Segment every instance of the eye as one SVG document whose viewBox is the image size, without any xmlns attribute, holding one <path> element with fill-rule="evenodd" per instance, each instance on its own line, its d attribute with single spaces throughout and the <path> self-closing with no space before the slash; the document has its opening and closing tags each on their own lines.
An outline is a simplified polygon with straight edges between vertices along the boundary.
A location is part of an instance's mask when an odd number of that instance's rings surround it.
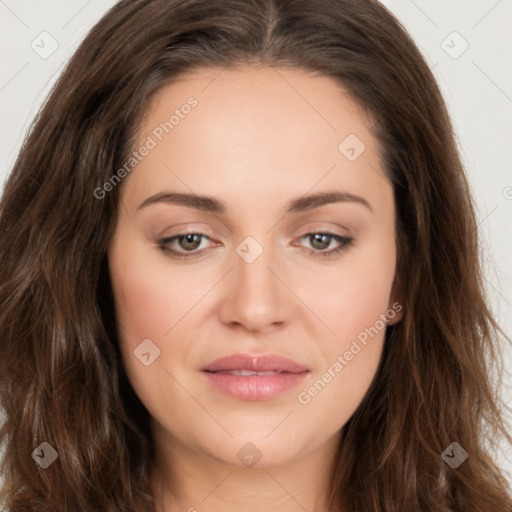
<svg viewBox="0 0 512 512">
<path fill-rule="evenodd" d="M 320 232 L 316 233 L 308 233 L 300 238 L 309 240 L 312 248 L 308 248 L 310 253 L 313 253 L 313 256 L 317 256 L 327 257 L 336 255 L 354 243 L 354 238 L 339 235 L 327 232 Z M 330 246 L 332 242 L 339 244 L 330 250 L 324 250 Z"/>
<path fill-rule="evenodd" d="M 172 258 L 185 259 L 196 255 L 198 248 L 201 244 L 202 239 L 210 239 L 208 236 L 202 233 L 182 233 L 158 241 L 158 245 L 162 251 L 171 255 Z M 171 247 L 173 244 L 184 250 L 186 252 L 182 252 Z"/>
<path fill-rule="evenodd" d="M 193 257 L 202 253 L 205 247 L 201 247 L 201 242 L 205 239 L 210 241 L 210 236 L 197 232 L 192 233 L 181 233 L 158 241 L 158 245 L 161 250 L 173 258 L 182 259 Z M 311 244 L 310 248 L 304 247 L 314 256 L 320 256 L 325 257 L 334 256 L 353 244 L 354 238 L 343 236 L 327 232 L 319 232 L 317 233 L 308 233 L 299 239 L 309 239 Z M 333 242 L 339 244 L 333 248 L 326 250 Z"/>
</svg>

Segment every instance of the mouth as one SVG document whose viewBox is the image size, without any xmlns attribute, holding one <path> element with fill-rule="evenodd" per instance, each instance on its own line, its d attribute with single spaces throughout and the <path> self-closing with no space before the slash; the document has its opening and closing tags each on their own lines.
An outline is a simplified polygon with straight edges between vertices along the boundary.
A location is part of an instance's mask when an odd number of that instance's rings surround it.
<svg viewBox="0 0 512 512">
<path fill-rule="evenodd" d="M 226 370 L 222 371 L 210 372 L 211 373 L 224 374 L 244 376 L 260 375 L 278 375 L 284 373 L 290 373 L 292 372 L 274 371 L 260 371 L 262 372 L 247 370 Z M 204 370 L 207 371 L 209 370 Z"/>
<path fill-rule="evenodd" d="M 214 372 L 247 371 L 262 373 L 268 372 L 285 373 L 300 373 L 308 370 L 307 368 L 292 360 L 285 357 L 274 354 L 261 355 L 239 354 L 235 354 L 215 360 L 201 369 L 204 371 Z"/>
<path fill-rule="evenodd" d="M 247 354 L 237 354 L 217 360 L 201 369 L 203 373 L 215 390 L 225 395 L 242 400 L 256 401 L 269 400 L 299 385 L 310 371 L 295 361 L 273 354 L 261 356 L 255 356 Z"/>
</svg>

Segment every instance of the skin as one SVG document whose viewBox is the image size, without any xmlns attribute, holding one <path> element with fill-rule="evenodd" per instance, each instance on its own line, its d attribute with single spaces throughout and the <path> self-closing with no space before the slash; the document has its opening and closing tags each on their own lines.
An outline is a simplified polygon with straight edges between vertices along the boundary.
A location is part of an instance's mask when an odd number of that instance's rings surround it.
<svg viewBox="0 0 512 512">
<path fill-rule="evenodd" d="M 292 68 L 244 67 L 227 70 L 205 69 L 188 74 L 159 91 L 150 102 L 141 125 L 138 147 L 192 95 L 199 103 L 164 137 L 123 181 L 117 226 L 108 252 L 123 362 L 132 386 L 151 415 L 156 457 L 152 479 L 159 511 L 282 511 L 325 510 L 328 470 L 343 428 L 365 396 L 381 359 L 385 326 L 337 373 L 332 366 L 364 329 L 374 325 L 397 300 L 394 283 L 396 267 L 395 214 L 392 185 L 385 179 L 370 119 L 333 79 Z M 270 400 L 257 401 L 233 399 L 214 389 L 199 370 L 208 363 L 234 353 L 264 354 L 275 353 L 299 362 L 311 371 L 301 385 Z M 221 215 L 163 201 L 138 208 L 149 197 L 166 190 L 215 197 L 227 207 Z M 371 209 L 358 202 L 336 202 L 298 213 L 283 213 L 288 202 L 305 195 L 334 189 L 365 198 Z M 157 241 L 186 231 L 204 233 L 209 237 L 171 242 L 175 251 L 197 253 L 187 260 L 176 260 L 162 250 Z M 352 162 L 337 147 L 350 134 L 356 134 L 367 148 Z M 326 232 L 353 238 L 353 244 L 327 258 L 320 254 L 341 245 L 333 238 L 318 242 L 307 234 Z M 150 339 L 161 353 L 148 367 L 133 354 L 143 339 Z M 264 251 L 250 264 L 235 250 L 250 235 Z M 312 386 L 331 367 L 331 380 L 306 405 L 297 396 Z M 236 454 L 248 443 L 254 444 L 262 458 L 250 468 Z M 402 313 L 397 311 L 390 324 L 400 320 Z"/>
</svg>

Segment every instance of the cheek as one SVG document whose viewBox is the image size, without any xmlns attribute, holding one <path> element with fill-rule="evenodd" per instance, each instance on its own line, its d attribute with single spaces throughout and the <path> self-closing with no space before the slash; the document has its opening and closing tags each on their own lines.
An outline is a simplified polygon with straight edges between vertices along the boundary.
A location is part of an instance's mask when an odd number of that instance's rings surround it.
<svg viewBox="0 0 512 512">
<path fill-rule="evenodd" d="M 395 248 L 390 244 L 382 244 L 372 251 L 347 257 L 336 273 L 332 272 L 319 280 L 323 294 L 317 292 L 309 295 L 310 300 L 332 332 L 327 334 L 318 345 L 318 349 L 322 354 L 322 364 L 316 368 L 314 374 L 298 394 L 297 401 L 304 409 L 307 417 L 322 416 L 326 418 L 326 428 L 334 431 L 348 421 L 363 399 L 374 378 L 381 359 L 386 329 L 385 315 L 394 316 L 395 310 L 390 303 L 390 295 L 395 272 Z M 304 287 L 303 294 L 308 292 Z"/>
<path fill-rule="evenodd" d="M 298 392 L 297 399 L 303 417 L 312 429 L 318 418 L 323 418 L 323 435 L 332 435 L 350 419 L 363 400 L 377 372 L 381 359 L 387 325 L 381 316 L 390 311 L 387 300 L 389 287 L 384 287 L 382 293 L 375 290 L 373 296 L 362 293 L 356 297 L 350 295 L 338 300 L 340 308 L 336 317 L 333 312 L 331 325 L 337 336 L 325 336 L 317 348 L 322 355 L 322 359 L 309 380 Z"/>
<path fill-rule="evenodd" d="M 315 280 L 310 277 L 303 281 L 303 287 L 299 292 L 307 304 L 324 322 L 328 326 L 331 333 L 326 332 L 326 339 L 331 341 L 330 345 L 339 349 L 343 348 L 347 341 L 354 338 L 361 332 L 375 324 L 390 307 L 392 285 L 394 280 L 396 256 L 394 246 L 389 243 L 377 246 L 372 250 L 348 253 L 336 268 L 323 269 L 315 274 Z"/>
<path fill-rule="evenodd" d="M 196 303 L 201 298 L 201 288 L 196 286 L 190 286 L 190 281 L 177 272 L 170 278 L 164 274 L 164 256 L 159 254 L 156 249 L 151 251 L 145 250 L 130 249 L 123 258 L 119 258 L 115 247 L 111 255 L 111 276 L 114 292 L 117 319 L 121 332 L 128 333 L 133 342 L 146 338 L 162 339 L 168 331 L 172 329 L 186 313 L 192 304 Z"/>
<path fill-rule="evenodd" d="M 164 390 L 169 394 L 169 376 L 165 371 L 168 365 L 168 358 L 180 360 L 182 347 L 178 344 L 164 344 L 165 336 L 186 312 L 185 306 L 193 298 L 187 297 L 194 293 L 181 285 L 179 280 L 173 280 L 173 289 L 169 287 L 168 280 L 164 279 L 158 261 L 159 253 L 140 248 L 134 242 L 130 245 L 119 240 L 112 245 L 109 256 L 110 272 L 114 297 L 118 336 L 123 366 L 134 391 L 153 417 L 157 416 L 162 407 L 160 401 Z M 143 362 L 145 353 L 149 353 L 148 366 Z"/>
</svg>

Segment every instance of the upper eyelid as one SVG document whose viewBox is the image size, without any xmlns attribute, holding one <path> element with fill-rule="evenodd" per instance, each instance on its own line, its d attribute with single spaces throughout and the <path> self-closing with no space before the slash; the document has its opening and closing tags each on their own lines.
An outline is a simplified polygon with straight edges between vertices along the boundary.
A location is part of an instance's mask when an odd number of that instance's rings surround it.
<svg viewBox="0 0 512 512">
<path fill-rule="evenodd" d="M 339 236 L 350 237 L 351 229 L 333 222 L 325 221 L 318 221 L 311 224 L 316 224 L 316 226 L 310 227 L 301 236 L 320 233 L 328 234 L 334 236 Z M 215 235 L 210 235 L 209 230 L 200 227 L 196 229 L 192 228 L 188 229 L 184 226 L 183 231 L 180 231 L 173 235 L 159 237 L 162 239 L 166 239 L 178 236 L 184 236 L 190 234 L 199 234 L 207 237 L 211 239 L 215 239 Z M 340 233 L 335 231 L 335 228 L 331 227 L 326 227 L 326 224 L 334 225 L 346 231 L 346 233 Z M 221 236 L 227 235 L 221 229 Z"/>
</svg>

